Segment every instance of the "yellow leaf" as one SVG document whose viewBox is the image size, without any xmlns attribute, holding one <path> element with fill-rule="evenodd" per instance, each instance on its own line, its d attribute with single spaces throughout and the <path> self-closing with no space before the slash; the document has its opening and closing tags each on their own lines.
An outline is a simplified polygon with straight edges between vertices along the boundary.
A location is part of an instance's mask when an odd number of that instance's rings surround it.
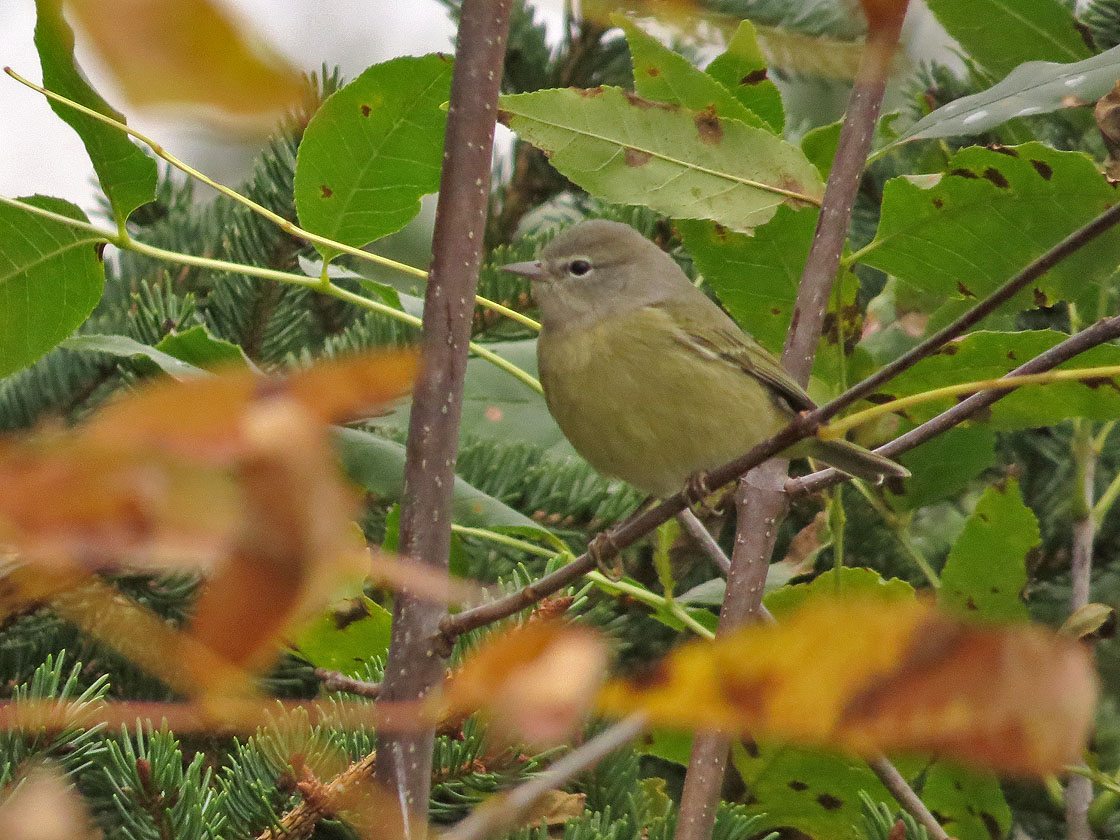
<svg viewBox="0 0 1120 840">
<path fill-rule="evenodd" d="M 641 680 L 612 682 L 600 694 L 600 708 L 617 716 L 642 711 L 654 725 L 776 738 L 866 755 L 894 751 L 934 751 L 975 765 L 1014 773 L 1043 775 L 1077 759 L 1084 744 L 1095 704 L 1096 678 L 1086 651 L 1077 643 L 1039 627 L 1016 625 L 1007 627 L 966 624 L 942 614 L 925 601 L 837 600 L 818 598 L 807 603 L 781 626 L 749 626 L 713 642 L 684 645 L 668 656 L 652 674 Z"/>
<path fill-rule="evenodd" d="M 188 105 L 213 107 L 229 115 L 271 121 L 298 103 L 304 90 L 299 71 L 248 36 L 217 6 L 207 0 L 68 0 L 68 7 L 105 65 L 112 71 L 124 95 L 135 105 Z"/>
</svg>

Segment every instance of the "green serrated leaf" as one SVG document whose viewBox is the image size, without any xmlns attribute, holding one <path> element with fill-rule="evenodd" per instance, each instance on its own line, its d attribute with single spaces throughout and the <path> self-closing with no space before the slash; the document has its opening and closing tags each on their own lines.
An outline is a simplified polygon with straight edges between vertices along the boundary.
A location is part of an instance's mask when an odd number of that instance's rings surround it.
<svg viewBox="0 0 1120 840">
<path fill-rule="evenodd" d="M 1034 60 L 1062 62 L 1080 61 L 1092 55 L 1077 27 L 1077 22 L 1068 7 L 1058 0 L 928 0 L 928 6 L 947 31 L 971 57 L 999 78 L 1022 63 Z"/>
<path fill-rule="evenodd" d="M 969 770 L 938 761 L 926 771 L 921 789 L 921 799 L 936 814 L 946 833 L 957 840 L 990 840 L 994 837 L 1005 837 L 1011 823 L 1011 813 L 997 777 L 992 774 Z"/>
<path fill-rule="evenodd" d="M 358 248 L 400 229 L 420 211 L 420 197 L 438 190 L 446 116 L 441 106 L 449 97 L 452 62 L 446 55 L 434 54 L 422 57 L 402 57 L 375 65 L 327 99 L 309 122 L 300 144 L 294 182 L 296 208 L 301 225 L 310 231 Z M 340 253 L 334 248 L 316 246 L 326 261 Z"/>
<path fill-rule="evenodd" d="M 611 15 L 612 22 L 624 31 L 630 50 L 633 66 L 635 89 L 641 96 L 653 101 L 681 105 L 696 111 L 710 110 L 713 114 L 726 119 L 736 119 L 758 128 L 766 128 L 767 124 L 738 99 L 717 80 L 697 68 L 689 61 L 666 47 L 639 27 L 623 14 Z"/>
<path fill-rule="evenodd" d="M 99 246 L 105 241 L 96 235 L 38 215 L 10 203 L 0 203 L 0 377 L 8 375 L 32 363 L 72 333 L 91 313 L 101 297 L 105 280 L 104 267 L 99 255 Z M 74 205 L 61 199 L 43 196 L 20 198 L 23 203 L 88 223 L 84 213 Z"/>
<path fill-rule="evenodd" d="M 859 828 L 862 810 L 861 790 L 877 802 L 885 802 L 894 807 L 894 800 L 863 761 L 821 751 L 802 749 L 766 742 L 749 742 L 732 746 L 732 761 L 751 793 L 750 813 L 764 815 L 760 829 L 791 827 L 810 837 L 828 838 L 832 840 L 866 840 Z"/>
<path fill-rule="evenodd" d="M 103 191 L 108 199 L 116 221 L 120 226 L 135 209 L 153 200 L 158 176 L 156 163 L 120 131 L 52 100 L 49 104 L 53 111 L 77 132 L 86 148 Z M 37 20 L 35 31 L 35 43 L 40 57 L 45 87 L 91 109 L 122 122 L 126 119 L 108 104 L 89 84 L 75 62 L 73 33 L 62 14 L 61 0 L 36 0 Z"/>
<path fill-rule="evenodd" d="M 953 546 L 942 572 L 938 600 L 940 606 L 957 611 L 964 615 L 999 621 L 1021 621 L 1027 619 L 1027 610 L 1020 594 L 1027 582 L 1026 553 L 1041 541 L 1036 515 L 1023 503 L 1017 480 L 1007 479 L 986 490 Z"/>
<path fill-rule="evenodd" d="M 909 395 L 957 383 L 998 378 L 1068 337 L 1056 330 L 1009 332 L 978 331 L 946 347 L 938 354 L 923 360 L 883 387 L 882 392 L 895 396 Z M 1045 427 L 1075 417 L 1106 421 L 1120 417 L 1120 389 L 1113 381 L 1090 380 L 1086 383 L 1073 381 L 1023 387 L 1005 396 L 993 405 L 982 419 L 993 428 L 1004 429 Z M 1064 369 L 1120 365 L 1120 345 L 1106 344 L 1091 349 L 1058 367 Z M 956 403 L 953 397 L 911 406 L 905 413 L 910 422 L 921 423 Z"/>
<path fill-rule="evenodd" d="M 404 478 L 405 446 L 365 431 L 341 428 L 335 430 L 335 443 L 345 471 L 350 478 L 368 491 L 384 498 L 392 499 L 400 497 Z M 452 503 L 452 521 L 463 525 L 494 528 L 507 527 L 521 528 L 543 537 L 546 531 L 530 519 L 456 477 Z"/>
<path fill-rule="evenodd" d="M 186 330 L 170 332 L 155 345 L 155 349 L 202 369 L 213 370 L 247 367 L 256 370 L 256 366 L 251 362 L 240 345 L 212 336 L 205 326 L 197 325 Z"/>
<path fill-rule="evenodd" d="M 954 100 L 922 118 L 885 148 L 920 139 L 979 134 L 1015 118 L 1048 113 L 1076 104 L 1095 101 L 1108 93 L 1120 75 L 1120 45 L 1086 60 L 1070 63 L 1060 63 L 1037 61 L 1024 63 L 1014 69 L 1000 82 L 980 93 Z"/>
<path fill-rule="evenodd" d="M 727 50 L 712 61 L 704 71 L 725 87 L 744 105 L 764 121 L 775 134 L 781 134 L 784 128 L 785 114 L 780 92 L 768 77 L 766 60 L 759 46 L 756 31 L 752 21 L 743 19 L 728 44 Z"/>
<path fill-rule="evenodd" d="M 62 347 L 70 351 L 103 353 L 124 358 L 143 358 L 153 363 L 155 367 L 177 380 L 181 381 L 205 375 L 206 371 L 175 356 L 124 335 L 84 334 L 71 337 L 61 343 Z"/>
<path fill-rule="evenodd" d="M 500 97 L 501 120 L 524 139 L 545 151 L 554 167 L 587 191 L 614 203 L 645 205 L 675 218 L 712 219 L 734 230 L 747 232 L 769 220 L 780 205 L 802 206 L 818 203 L 824 188 L 817 172 L 801 151 L 765 130 L 673 105 L 654 103 L 612 86 L 587 90 L 555 89 Z"/>
<path fill-rule="evenodd" d="M 1077 152 L 1061 152 L 1035 142 L 995 150 L 976 147 L 966 148 L 952 158 L 946 175 L 894 178 L 886 184 L 877 237 L 856 256 L 860 261 L 894 275 L 899 281 L 941 299 L 980 298 L 990 293 L 1033 259 L 1116 202 L 1118 195 L 1088 156 Z M 1120 232 L 1114 230 L 1105 233 L 1063 261 L 1015 299 L 1018 306 L 1025 308 L 1084 297 L 1087 287 L 1104 283 L 1116 269 L 1115 255 L 1120 248 Z"/>
<path fill-rule="evenodd" d="M 827 597 L 846 596 L 854 594 L 865 595 L 869 594 L 890 601 L 914 598 L 914 589 L 910 584 L 898 578 L 883 579 L 875 570 L 858 567 L 843 567 L 826 571 L 810 582 L 785 586 L 765 596 L 764 603 L 778 621 L 803 605 L 808 598 L 822 596 Z"/>
</svg>

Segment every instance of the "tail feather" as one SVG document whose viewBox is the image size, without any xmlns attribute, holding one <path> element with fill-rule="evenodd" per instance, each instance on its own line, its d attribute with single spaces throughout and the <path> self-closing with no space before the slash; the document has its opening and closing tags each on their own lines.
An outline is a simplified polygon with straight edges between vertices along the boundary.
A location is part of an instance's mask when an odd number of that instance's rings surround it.
<svg viewBox="0 0 1120 840">
<path fill-rule="evenodd" d="M 878 483 L 885 478 L 905 478 L 911 475 L 909 470 L 889 458 L 877 454 L 846 440 L 839 439 L 827 441 L 814 440 L 810 455 L 840 470 L 853 476 Z"/>
</svg>

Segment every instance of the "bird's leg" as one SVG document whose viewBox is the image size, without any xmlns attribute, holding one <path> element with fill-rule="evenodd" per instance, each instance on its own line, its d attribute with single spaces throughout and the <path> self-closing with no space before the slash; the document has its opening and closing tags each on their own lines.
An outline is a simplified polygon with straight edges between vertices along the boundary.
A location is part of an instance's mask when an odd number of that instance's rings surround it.
<svg viewBox="0 0 1120 840">
<path fill-rule="evenodd" d="M 684 490 L 684 497 L 690 508 L 698 515 L 713 516 L 721 513 L 723 499 L 716 500 L 715 504 L 709 504 L 709 500 L 720 488 L 712 489 L 709 484 L 707 475 L 703 470 L 693 474 L 686 479 Z"/>
<path fill-rule="evenodd" d="M 624 570 L 621 558 L 621 548 L 616 544 L 610 531 L 604 531 L 597 534 L 588 544 L 587 553 L 594 562 L 597 568 L 611 581 L 619 581 L 623 576 Z"/>
</svg>

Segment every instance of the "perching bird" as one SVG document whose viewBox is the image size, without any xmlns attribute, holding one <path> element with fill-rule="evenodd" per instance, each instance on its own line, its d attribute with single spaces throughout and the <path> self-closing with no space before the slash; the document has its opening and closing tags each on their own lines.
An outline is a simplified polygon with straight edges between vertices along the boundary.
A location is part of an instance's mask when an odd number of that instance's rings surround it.
<svg viewBox="0 0 1120 840">
<path fill-rule="evenodd" d="M 572 445 L 599 472 L 622 479 L 648 493 L 664 498 L 682 489 L 690 478 L 731 460 L 783 429 L 798 412 L 817 407 L 805 391 L 793 380 L 771 353 L 742 331 L 716 304 L 694 285 L 670 257 L 628 225 L 596 219 L 567 228 L 541 251 L 539 260 L 508 265 L 504 269 L 530 278 L 543 321 L 538 344 L 539 372 L 549 410 Z M 877 481 L 886 476 L 908 477 L 906 468 L 847 441 L 808 438 L 784 454 L 814 457 L 852 475 Z"/>
</svg>

